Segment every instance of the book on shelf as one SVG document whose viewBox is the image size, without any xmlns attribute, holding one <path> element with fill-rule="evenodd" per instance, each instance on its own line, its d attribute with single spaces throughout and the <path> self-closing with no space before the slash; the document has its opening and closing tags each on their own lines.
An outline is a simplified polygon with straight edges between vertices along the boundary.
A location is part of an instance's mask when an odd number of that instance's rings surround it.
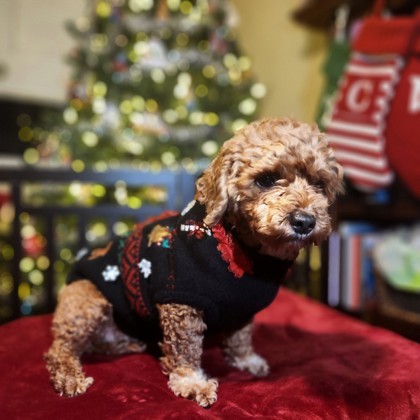
<svg viewBox="0 0 420 420">
<path fill-rule="evenodd" d="M 374 285 L 374 280 L 372 280 L 372 265 L 370 255 L 370 251 L 377 237 L 375 226 L 369 223 L 361 222 L 345 221 L 340 224 L 337 231 L 333 232 L 330 237 L 329 244 L 328 289 L 328 304 L 332 306 L 339 306 L 348 311 L 355 312 L 362 310 L 367 298 L 371 296 Z"/>
</svg>

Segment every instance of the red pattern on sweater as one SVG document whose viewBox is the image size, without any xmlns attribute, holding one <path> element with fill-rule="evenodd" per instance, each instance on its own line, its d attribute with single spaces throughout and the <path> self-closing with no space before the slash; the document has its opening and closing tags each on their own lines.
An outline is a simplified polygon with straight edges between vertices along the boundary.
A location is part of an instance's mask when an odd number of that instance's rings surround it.
<svg viewBox="0 0 420 420">
<path fill-rule="evenodd" d="M 130 307 L 140 316 L 146 316 L 150 315 L 149 311 L 144 301 L 140 285 L 140 275 L 141 275 L 138 264 L 141 259 L 140 252 L 140 248 L 144 227 L 150 224 L 169 217 L 177 215 L 177 212 L 167 211 L 158 216 L 149 218 L 143 222 L 136 224 L 135 228 L 133 232 L 126 241 L 122 257 L 121 264 L 122 278 L 126 288 L 126 294 L 130 303 Z"/>
<path fill-rule="evenodd" d="M 246 273 L 251 275 L 254 273 L 252 261 L 239 245 L 233 236 L 231 232 L 226 232 L 226 231 L 222 224 L 217 223 L 212 229 L 213 234 L 219 243 L 217 247 L 221 254 L 224 261 L 228 264 L 229 270 L 233 273 L 235 277 L 240 278 Z"/>
</svg>

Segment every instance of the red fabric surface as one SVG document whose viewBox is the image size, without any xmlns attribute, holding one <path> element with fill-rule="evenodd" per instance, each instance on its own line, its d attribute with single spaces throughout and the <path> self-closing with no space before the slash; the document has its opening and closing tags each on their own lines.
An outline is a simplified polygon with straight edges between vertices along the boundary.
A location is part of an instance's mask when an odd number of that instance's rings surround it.
<svg viewBox="0 0 420 420">
<path fill-rule="evenodd" d="M 219 379 L 219 399 L 210 409 L 204 409 L 192 402 L 174 396 L 168 388 L 157 359 L 148 354 L 115 357 L 105 356 L 89 356 L 84 359 L 85 371 L 96 380 L 86 394 L 75 398 L 64 398 L 54 394 L 41 356 L 51 343 L 50 328 L 51 316 L 32 317 L 18 320 L 0 327 L 0 417 L 6 419 L 170 419 L 297 419 L 301 420 L 314 419 L 332 420 L 343 419 L 420 419 L 420 346 L 390 332 L 363 324 L 307 299 L 300 297 L 289 291 L 283 289 L 274 303 L 259 315 L 254 346 L 271 364 L 271 375 L 262 379 L 256 379 L 225 365 L 221 351 L 215 347 L 206 348 L 203 364 L 206 370 Z"/>
</svg>

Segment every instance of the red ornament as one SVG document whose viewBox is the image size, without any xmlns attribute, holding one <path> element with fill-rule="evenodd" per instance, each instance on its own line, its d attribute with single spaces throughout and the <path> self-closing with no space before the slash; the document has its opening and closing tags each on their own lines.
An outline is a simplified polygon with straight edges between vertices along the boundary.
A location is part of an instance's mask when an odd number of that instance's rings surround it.
<svg viewBox="0 0 420 420">
<path fill-rule="evenodd" d="M 45 243 L 45 239 L 41 234 L 37 233 L 35 233 L 35 234 L 29 237 L 27 237 L 23 238 L 22 243 L 23 251 L 25 255 L 33 257 L 36 257 L 43 254 L 44 253 Z"/>
</svg>

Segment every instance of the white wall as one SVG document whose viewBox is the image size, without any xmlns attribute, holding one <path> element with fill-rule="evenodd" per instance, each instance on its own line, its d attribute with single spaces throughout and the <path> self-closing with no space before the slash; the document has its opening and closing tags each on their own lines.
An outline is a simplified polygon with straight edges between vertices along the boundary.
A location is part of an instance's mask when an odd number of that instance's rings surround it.
<svg viewBox="0 0 420 420">
<path fill-rule="evenodd" d="M 262 116 L 285 115 L 312 121 L 322 85 L 322 78 L 319 70 L 324 57 L 325 47 L 322 36 L 310 32 L 291 21 L 290 12 L 298 7 L 302 0 L 231 0 L 239 15 L 238 35 L 240 44 L 253 61 L 253 69 L 258 79 L 268 87 L 268 93 L 263 103 Z M 27 100 L 62 102 L 66 97 L 66 88 L 70 75 L 71 68 L 64 61 L 66 55 L 71 49 L 75 41 L 64 29 L 64 22 L 78 17 L 85 12 L 86 0 L 0 0 L 0 63 L 5 64 L 7 68 L 6 76 L 0 78 L 0 96 L 16 97 Z M 313 54 L 307 51 L 315 46 L 319 46 Z"/>
<path fill-rule="evenodd" d="M 66 88 L 69 78 L 71 69 L 65 62 L 65 57 L 74 44 L 74 40 L 67 32 L 64 27 L 64 23 L 68 20 L 74 19 L 85 13 L 85 0 L 0 0 L 0 66 L 5 67 L 6 72 L 0 79 L 0 96 L 5 97 L 18 98 L 26 101 L 61 102 L 65 100 L 66 94 Z"/>
<path fill-rule="evenodd" d="M 238 37 L 244 52 L 252 58 L 253 69 L 258 79 L 266 85 L 268 90 L 262 109 L 262 116 L 289 116 L 312 122 L 323 85 L 323 78 L 320 70 L 325 56 L 327 40 L 325 33 L 313 32 L 295 23 L 291 17 L 291 13 L 301 5 L 302 0 L 231 0 L 239 15 Z"/>
</svg>

